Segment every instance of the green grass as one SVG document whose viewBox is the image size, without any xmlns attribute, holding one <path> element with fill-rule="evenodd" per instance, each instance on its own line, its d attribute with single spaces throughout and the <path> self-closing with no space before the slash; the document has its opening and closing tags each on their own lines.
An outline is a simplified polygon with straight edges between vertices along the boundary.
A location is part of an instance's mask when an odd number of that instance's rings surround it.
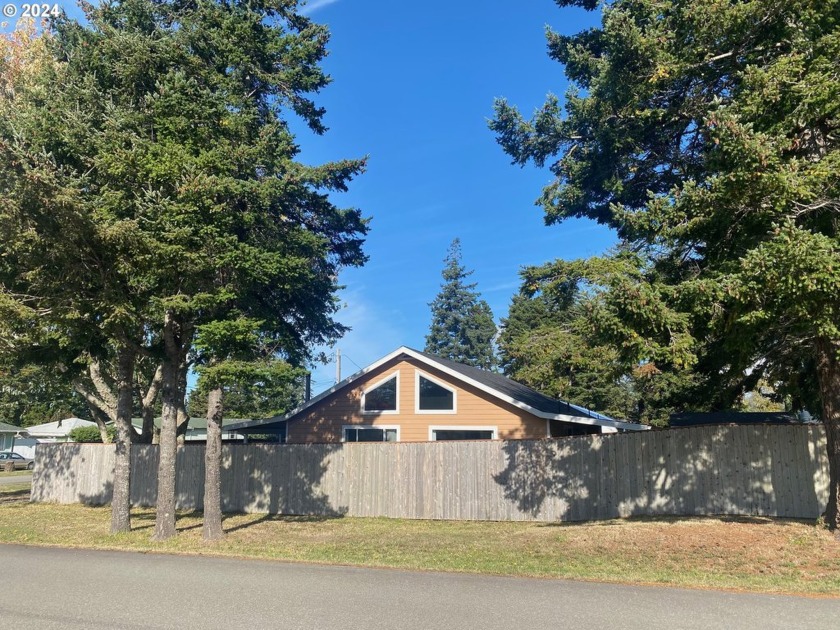
<svg viewBox="0 0 840 630">
<path fill-rule="evenodd" d="M 25 482 L 0 485 L 0 495 L 24 495 L 24 494 L 28 496 L 31 486 L 31 482 Z"/>
<path fill-rule="evenodd" d="M 153 510 L 134 510 L 132 533 L 109 535 L 110 509 L 17 502 L 0 505 L 0 542 L 75 547 L 198 554 L 366 566 L 637 583 L 837 596 L 840 591 L 840 543 L 828 532 L 809 523 L 777 519 L 732 519 L 710 518 L 631 519 L 582 524 L 563 524 L 421 521 L 391 519 L 279 517 L 263 515 L 229 515 L 224 522 L 226 538 L 210 545 L 201 540 L 201 514 L 179 514 L 177 537 L 160 544 L 150 540 L 155 518 Z"/>
<path fill-rule="evenodd" d="M 12 477 L 17 476 L 25 476 L 32 475 L 32 470 L 18 470 L 11 472 L 3 472 L 0 468 L 0 478 Z"/>
</svg>

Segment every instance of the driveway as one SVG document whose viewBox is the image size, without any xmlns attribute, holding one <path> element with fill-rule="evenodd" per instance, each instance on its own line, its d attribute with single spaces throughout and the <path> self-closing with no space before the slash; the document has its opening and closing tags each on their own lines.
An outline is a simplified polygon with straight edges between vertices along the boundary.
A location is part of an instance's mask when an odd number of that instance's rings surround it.
<svg viewBox="0 0 840 630">
<path fill-rule="evenodd" d="M 437 629 L 442 628 L 494 630 L 587 629 L 618 627 L 625 629 L 720 629 L 743 628 L 778 629 L 825 628 L 835 624 L 840 614 L 840 600 L 757 595 L 546 580 L 399 571 L 199 557 L 8 546 L 0 545 L 0 565 L 21 568 L 3 582 L 0 612 L 4 627 L 50 629 L 113 628 L 178 628 L 185 629 L 276 628 L 310 630 Z"/>
</svg>

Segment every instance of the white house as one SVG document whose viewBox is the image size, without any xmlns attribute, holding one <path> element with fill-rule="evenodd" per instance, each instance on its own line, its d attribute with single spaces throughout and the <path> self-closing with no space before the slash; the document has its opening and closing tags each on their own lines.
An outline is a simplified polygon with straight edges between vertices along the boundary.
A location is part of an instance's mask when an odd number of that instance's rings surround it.
<svg viewBox="0 0 840 630">
<path fill-rule="evenodd" d="M 0 422 L 0 451 L 12 451 L 30 459 L 34 457 L 34 447 L 37 441 L 29 436 L 26 428 L 15 426 Z"/>
<path fill-rule="evenodd" d="M 30 437 L 42 443 L 46 443 L 67 442 L 71 441 L 69 434 L 72 430 L 78 427 L 97 426 L 95 422 L 85 420 L 78 418 L 72 417 L 53 422 L 27 427 L 26 430 Z"/>
</svg>

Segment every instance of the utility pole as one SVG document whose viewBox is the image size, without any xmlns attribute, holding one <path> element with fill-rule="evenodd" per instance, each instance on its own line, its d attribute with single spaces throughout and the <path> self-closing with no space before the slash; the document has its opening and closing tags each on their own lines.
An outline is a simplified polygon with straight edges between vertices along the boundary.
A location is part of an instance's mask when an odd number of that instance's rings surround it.
<svg viewBox="0 0 840 630">
<path fill-rule="evenodd" d="M 335 380 L 337 385 L 341 380 L 341 353 L 340 349 L 336 349 L 336 375 Z"/>
</svg>

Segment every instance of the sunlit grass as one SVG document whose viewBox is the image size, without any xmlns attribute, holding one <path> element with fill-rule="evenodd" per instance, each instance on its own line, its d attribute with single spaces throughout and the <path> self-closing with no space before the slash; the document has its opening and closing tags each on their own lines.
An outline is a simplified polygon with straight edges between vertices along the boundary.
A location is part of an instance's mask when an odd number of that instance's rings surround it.
<svg viewBox="0 0 840 630">
<path fill-rule="evenodd" d="M 0 506 L 0 542 L 213 555 L 368 566 L 675 585 L 690 587 L 740 589 L 753 591 L 840 595 L 840 545 L 830 533 L 810 523 L 778 519 L 669 518 L 616 520 L 579 524 L 424 521 L 371 518 L 280 517 L 254 514 L 225 517 L 225 540 L 208 545 L 201 539 L 201 513 L 179 514 L 177 537 L 161 544 L 150 541 L 154 523 L 154 510 L 134 510 L 132 533 L 109 535 L 110 509 L 67 505 L 15 503 Z"/>
</svg>

